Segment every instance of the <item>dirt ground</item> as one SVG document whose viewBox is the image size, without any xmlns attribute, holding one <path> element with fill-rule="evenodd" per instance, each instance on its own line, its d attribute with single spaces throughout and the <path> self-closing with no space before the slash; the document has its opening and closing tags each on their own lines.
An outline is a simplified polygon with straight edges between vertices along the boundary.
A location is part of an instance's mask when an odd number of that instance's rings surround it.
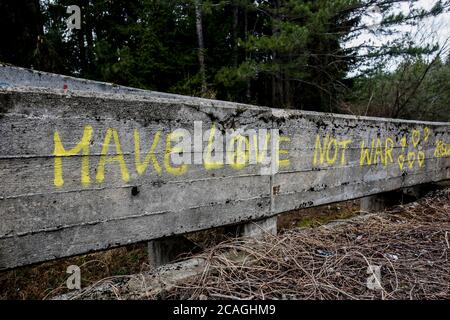
<svg viewBox="0 0 450 320">
<path fill-rule="evenodd" d="M 198 256 L 207 260 L 206 272 L 177 285 L 174 289 L 156 295 L 129 292 L 122 284 L 132 275 L 145 275 L 153 272 L 147 264 L 146 244 L 140 244 L 18 269 L 0 273 L 0 299 L 46 299 L 68 292 L 65 285 L 67 265 L 75 264 L 82 268 L 82 288 L 89 288 L 94 284 L 102 284 L 106 278 L 111 286 L 111 294 L 105 297 L 126 299 L 139 297 L 165 299 L 224 299 L 446 299 L 450 299 L 450 265 L 449 261 L 450 211 L 450 189 L 445 189 L 413 203 L 395 207 L 387 212 L 371 215 L 360 214 L 358 200 L 289 213 L 279 217 L 279 236 L 266 236 L 263 240 L 230 238 L 225 229 L 192 234 L 188 237 L 199 246 Z M 375 271 L 368 273 L 368 266 L 380 267 L 380 283 L 372 281 L 372 289 L 367 287 L 367 278 L 377 279 Z M 87 290 L 79 293 L 78 298 L 91 298 Z M 230 259 L 229 252 L 246 258 L 236 260 Z"/>
</svg>

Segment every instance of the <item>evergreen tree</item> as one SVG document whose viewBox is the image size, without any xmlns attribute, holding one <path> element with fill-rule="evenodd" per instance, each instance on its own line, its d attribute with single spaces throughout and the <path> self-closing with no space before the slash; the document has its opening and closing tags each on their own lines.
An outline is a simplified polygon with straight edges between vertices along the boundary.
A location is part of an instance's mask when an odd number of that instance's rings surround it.
<svg viewBox="0 0 450 320">
<path fill-rule="evenodd" d="M 433 45 L 415 45 L 409 33 L 395 38 L 395 26 L 419 23 L 424 17 L 440 14 L 450 6 L 450 0 L 440 1 L 430 10 L 415 9 L 406 14 L 393 11 L 393 5 L 404 0 L 114 0 L 25 0 L 19 1 L 3 0 L 1 4 L 2 42 L 0 60 L 22 66 L 147 89 L 208 97 L 275 107 L 331 111 L 336 111 L 350 90 L 362 79 L 375 73 L 392 58 L 419 59 L 439 49 Z M 75 4 L 81 7 L 81 29 L 67 30 L 67 6 Z M 379 34 L 389 40 L 384 47 L 369 43 L 351 44 L 363 32 Z M 369 26 L 361 22 L 372 7 L 385 17 L 377 26 Z M 360 71 L 358 76 L 348 76 L 356 71 Z"/>
</svg>

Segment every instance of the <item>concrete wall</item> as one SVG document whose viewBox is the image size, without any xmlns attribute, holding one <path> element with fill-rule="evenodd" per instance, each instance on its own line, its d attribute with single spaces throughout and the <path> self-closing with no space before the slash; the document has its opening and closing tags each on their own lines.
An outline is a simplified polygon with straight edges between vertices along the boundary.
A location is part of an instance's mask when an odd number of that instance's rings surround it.
<svg viewBox="0 0 450 320">
<path fill-rule="evenodd" d="M 291 210 L 356 198 L 391 190 L 450 178 L 450 124 L 369 118 L 265 108 L 210 100 L 154 93 L 97 83 L 101 90 L 93 89 L 90 81 L 73 79 L 65 93 L 58 83 L 65 77 L 6 67 L 0 70 L 0 83 L 6 83 L 0 90 L 0 268 L 4 269 L 177 234 L 268 217 Z M 218 143 L 221 133 L 236 137 L 234 147 Z M 222 154 L 215 151 L 223 151 L 224 164 L 218 160 Z M 31 73 L 34 80 L 27 80 L 26 72 Z M 176 162 L 178 156 L 184 156 L 182 163 Z M 238 134 L 232 130 L 245 130 Z"/>
</svg>

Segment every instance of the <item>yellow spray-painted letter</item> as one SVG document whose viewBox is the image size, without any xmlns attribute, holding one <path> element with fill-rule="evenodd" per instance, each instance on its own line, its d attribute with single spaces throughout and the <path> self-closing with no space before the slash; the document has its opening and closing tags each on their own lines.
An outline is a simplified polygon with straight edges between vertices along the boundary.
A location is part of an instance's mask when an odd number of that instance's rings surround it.
<svg viewBox="0 0 450 320">
<path fill-rule="evenodd" d="M 54 136 L 54 157 L 54 185 L 61 188 L 64 184 L 62 173 L 62 157 L 67 157 L 74 156 L 82 152 L 81 180 L 81 183 L 85 186 L 90 185 L 89 166 L 89 149 L 92 133 L 93 130 L 91 126 L 85 126 L 83 134 L 81 141 L 77 144 L 75 148 L 66 151 L 62 144 L 60 135 L 59 135 L 58 131 L 55 131 Z"/>
<path fill-rule="evenodd" d="M 141 162 L 140 157 L 140 139 L 139 132 L 136 128 L 134 131 L 135 154 L 135 162 L 136 170 L 141 176 L 146 170 L 151 159 L 152 160 L 153 166 L 158 174 L 162 173 L 161 172 L 161 168 L 158 162 L 154 153 L 160 139 L 160 132 L 158 131 L 155 136 L 152 145 L 143 162 Z"/>
<path fill-rule="evenodd" d="M 130 178 L 125 162 L 123 155 L 119 138 L 117 130 L 110 128 L 107 130 L 102 148 L 101 155 L 99 163 L 97 170 L 96 179 L 98 183 L 102 183 L 104 181 L 104 177 L 105 167 L 106 163 L 115 162 L 115 161 L 119 162 L 120 167 L 122 176 L 122 179 L 127 183 L 130 179 Z M 116 147 L 116 155 L 112 156 L 108 155 L 109 145 L 112 137 Z"/>
</svg>

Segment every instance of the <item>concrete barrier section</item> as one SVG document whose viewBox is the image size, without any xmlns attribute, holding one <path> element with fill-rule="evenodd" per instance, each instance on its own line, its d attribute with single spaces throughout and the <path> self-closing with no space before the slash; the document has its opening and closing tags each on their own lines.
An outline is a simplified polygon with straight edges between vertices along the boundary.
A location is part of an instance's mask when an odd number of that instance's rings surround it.
<svg viewBox="0 0 450 320">
<path fill-rule="evenodd" d="M 275 109 L 151 92 L 4 66 L 0 68 L 0 270 L 77 254 L 204 229 L 262 219 L 287 211 L 356 198 L 450 178 L 450 124 L 361 117 Z"/>
</svg>

